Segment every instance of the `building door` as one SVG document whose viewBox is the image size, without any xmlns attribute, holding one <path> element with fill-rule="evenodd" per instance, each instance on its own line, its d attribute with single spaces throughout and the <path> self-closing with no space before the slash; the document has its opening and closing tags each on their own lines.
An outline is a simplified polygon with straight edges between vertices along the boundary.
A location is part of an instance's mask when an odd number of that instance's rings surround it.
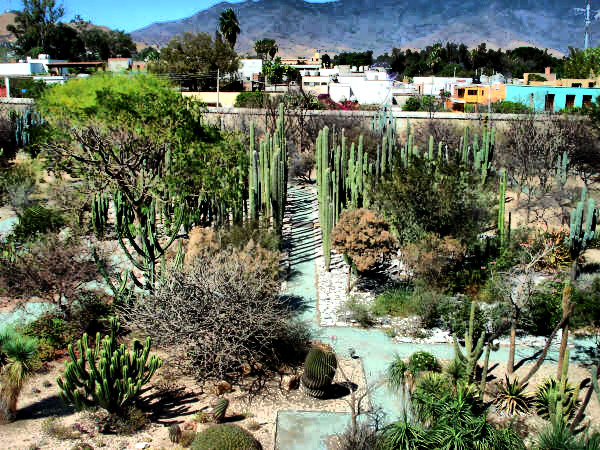
<svg viewBox="0 0 600 450">
<path fill-rule="evenodd" d="M 592 95 L 583 95 L 583 99 L 582 106 L 590 106 L 592 102 Z"/>
<path fill-rule="evenodd" d="M 546 94 L 545 99 L 545 111 L 548 112 L 553 112 L 554 110 L 554 101 L 555 95 L 553 94 Z"/>
<path fill-rule="evenodd" d="M 566 98 L 566 102 L 565 106 L 566 108 L 570 108 L 574 107 L 575 103 L 575 95 L 567 95 Z"/>
</svg>

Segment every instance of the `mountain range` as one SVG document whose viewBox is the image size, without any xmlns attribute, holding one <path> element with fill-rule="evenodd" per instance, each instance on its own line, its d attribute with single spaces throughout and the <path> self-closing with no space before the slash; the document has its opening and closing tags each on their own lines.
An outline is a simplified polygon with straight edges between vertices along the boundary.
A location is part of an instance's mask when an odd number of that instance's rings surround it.
<svg viewBox="0 0 600 450">
<path fill-rule="evenodd" d="M 584 17 L 575 13 L 574 7 L 585 7 L 584 0 L 575 3 L 571 0 L 341 0 L 324 3 L 311 3 L 300 0 L 249 0 L 236 4 L 222 2 L 184 19 L 152 24 L 131 33 L 134 40 L 149 45 L 164 46 L 175 36 L 184 32 L 215 32 L 220 13 L 227 8 L 233 8 L 239 19 L 241 30 L 236 47 L 238 53 L 252 53 L 254 41 L 265 38 L 275 39 L 283 56 L 296 56 L 310 54 L 318 49 L 323 53 L 373 50 L 376 55 L 396 48 L 422 48 L 435 42 L 463 42 L 471 48 L 485 41 L 489 48 L 512 48 L 527 44 L 546 49 L 556 54 L 568 53 L 568 46 L 583 47 L 584 35 Z M 600 23 L 592 25 L 592 31 L 600 31 Z"/>
</svg>

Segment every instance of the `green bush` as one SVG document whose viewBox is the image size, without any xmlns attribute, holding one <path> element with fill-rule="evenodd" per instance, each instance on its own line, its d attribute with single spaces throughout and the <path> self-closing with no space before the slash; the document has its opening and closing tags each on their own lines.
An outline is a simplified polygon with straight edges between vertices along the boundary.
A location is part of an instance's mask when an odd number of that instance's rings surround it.
<svg viewBox="0 0 600 450">
<path fill-rule="evenodd" d="M 375 323 L 371 315 L 371 310 L 368 305 L 362 303 L 352 296 L 342 307 L 343 312 L 348 313 L 350 320 L 355 320 L 361 326 L 365 328 L 371 327 Z"/>
<path fill-rule="evenodd" d="M 549 336 L 552 332 L 555 326 L 562 319 L 562 293 L 563 287 L 561 283 L 545 282 L 532 295 L 526 312 L 523 315 L 522 329 L 530 334 L 538 336 Z"/>
<path fill-rule="evenodd" d="M 380 316 L 387 315 L 404 317 L 412 315 L 417 312 L 416 308 L 412 301 L 412 291 L 405 287 L 387 289 L 376 297 L 372 307 L 372 311 L 375 316 Z"/>
<path fill-rule="evenodd" d="M 403 112 L 404 111 L 419 111 L 421 108 L 421 103 L 418 97 L 410 97 L 402 107 Z"/>
<path fill-rule="evenodd" d="M 417 314 L 418 314 L 421 320 L 421 325 L 425 328 L 432 328 L 436 326 L 441 318 L 439 306 L 443 300 L 443 296 L 436 290 L 427 285 L 421 281 L 417 281 L 411 300 L 413 305 L 415 305 Z"/>
<path fill-rule="evenodd" d="M 212 426 L 201 432 L 197 433 L 195 438 L 191 446 L 191 450 L 261 450 L 262 446 L 250 433 L 237 425 L 229 424 L 219 424 Z"/>
<path fill-rule="evenodd" d="M 49 232 L 56 232 L 64 225 L 64 221 L 61 215 L 54 210 L 40 205 L 35 205 L 27 208 L 19 219 L 11 234 L 11 238 L 18 242 L 24 242 L 33 238 L 37 235 Z"/>
<path fill-rule="evenodd" d="M 72 327 L 58 314 L 44 314 L 44 315 L 35 321 L 28 324 L 23 330 L 23 334 L 29 336 L 37 338 L 43 348 L 48 347 L 51 352 L 65 348 L 72 339 L 73 333 Z"/>
<path fill-rule="evenodd" d="M 234 106 L 244 108 L 258 108 L 263 107 L 264 103 L 265 94 L 262 92 L 242 92 L 237 95 Z"/>
<path fill-rule="evenodd" d="M 462 297 L 458 299 L 446 298 L 441 301 L 438 309 L 441 319 L 443 328 L 454 334 L 460 339 L 464 337 L 469 321 L 470 316 L 471 300 L 465 297 Z M 477 303 L 475 308 L 474 329 L 474 336 L 480 336 L 481 332 L 485 331 L 485 326 L 488 321 L 487 316 Z"/>
<path fill-rule="evenodd" d="M 419 374 L 425 372 L 438 372 L 441 370 L 441 366 L 435 356 L 430 353 L 422 351 L 414 352 L 409 358 L 408 363 L 408 369 L 415 377 Z"/>
<path fill-rule="evenodd" d="M 573 327 L 578 328 L 590 326 L 600 327 L 600 278 L 596 278 L 588 289 L 574 289 L 572 301 L 575 305 L 573 315 L 570 320 Z"/>
<path fill-rule="evenodd" d="M 502 100 L 491 104 L 491 112 L 495 113 L 508 114 L 522 114 L 531 112 L 531 108 L 519 102 L 515 102 L 506 100 Z"/>
</svg>

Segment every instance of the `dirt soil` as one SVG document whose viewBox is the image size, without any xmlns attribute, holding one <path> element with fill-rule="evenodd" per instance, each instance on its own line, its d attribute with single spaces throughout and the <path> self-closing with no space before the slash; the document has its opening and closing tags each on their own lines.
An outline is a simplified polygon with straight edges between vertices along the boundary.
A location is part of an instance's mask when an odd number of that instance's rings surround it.
<svg viewBox="0 0 600 450">
<path fill-rule="evenodd" d="M 24 386 L 18 404 L 17 420 L 10 424 L 0 425 L 0 449 L 70 449 L 80 442 L 90 444 L 93 448 L 120 449 L 135 449 L 138 443 L 147 442 L 150 449 L 179 448 L 168 439 L 168 427 L 172 424 L 179 424 L 182 429 L 194 429 L 200 431 L 210 425 L 198 423 L 194 420 L 197 412 L 210 408 L 211 402 L 218 398 L 216 394 L 210 392 L 212 385 L 203 387 L 192 378 L 175 374 L 164 365 L 156 374 L 152 381 L 152 387 L 141 396 L 144 400 L 142 408 L 151 423 L 144 429 L 131 436 L 121 436 L 99 433 L 93 415 L 89 412 L 76 412 L 73 407 L 66 407 L 58 396 L 59 389 L 55 379 L 63 373 L 65 361 L 50 363 L 47 371 L 31 378 Z M 265 450 L 274 449 L 276 419 L 278 410 L 293 410 L 347 412 L 349 408 L 344 398 L 348 398 L 348 391 L 340 386 L 338 398 L 319 400 L 307 396 L 299 390 L 285 391 L 281 385 L 281 379 L 271 379 L 263 391 L 253 396 L 236 385 L 232 392 L 222 395 L 230 401 L 225 421 L 236 424 L 249 430 L 261 443 Z M 72 430 L 77 428 L 76 439 L 58 439 L 42 432 L 42 423 L 50 417 L 57 417 L 60 424 Z M 350 380 L 357 384 L 359 389 L 364 386 L 365 382 L 360 360 L 349 359 L 338 362 Z M 334 384 L 343 382 L 338 370 Z M 249 385 L 253 380 L 249 378 L 245 384 Z"/>
</svg>

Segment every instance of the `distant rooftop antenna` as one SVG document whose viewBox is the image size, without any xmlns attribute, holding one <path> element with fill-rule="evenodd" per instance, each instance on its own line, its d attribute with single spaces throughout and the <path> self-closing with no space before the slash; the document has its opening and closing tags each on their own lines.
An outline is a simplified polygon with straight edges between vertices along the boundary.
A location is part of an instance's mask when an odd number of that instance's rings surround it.
<svg viewBox="0 0 600 450">
<path fill-rule="evenodd" d="M 584 49 L 588 49 L 590 45 L 591 33 L 591 27 L 592 19 L 597 20 L 600 16 L 600 11 L 591 9 L 591 0 L 587 0 L 586 8 L 574 8 L 576 14 L 585 14 L 585 36 Z M 594 14 L 593 18 L 592 18 L 591 14 Z"/>
</svg>

